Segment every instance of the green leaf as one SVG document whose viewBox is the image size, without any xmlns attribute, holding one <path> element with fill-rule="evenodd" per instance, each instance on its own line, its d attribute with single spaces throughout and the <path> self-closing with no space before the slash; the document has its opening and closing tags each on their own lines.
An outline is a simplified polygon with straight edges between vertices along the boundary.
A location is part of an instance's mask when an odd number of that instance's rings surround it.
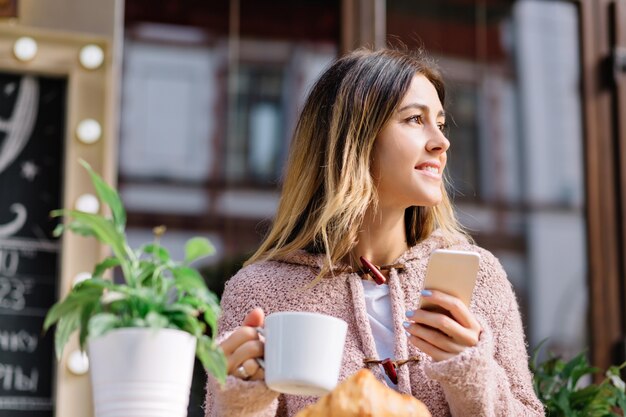
<svg viewBox="0 0 626 417">
<path fill-rule="evenodd" d="M 570 381 L 569 384 L 570 389 L 574 389 L 577 386 L 578 382 L 582 376 L 595 373 L 599 371 L 599 369 L 594 367 L 588 366 L 587 360 L 585 359 L 585 366 L 580 366 L 572 370 L 569 376 Z"/>
<path fill-rule="evenodd" d="M 185 331 L 193 335 L 198 338 L 203 336 L 205 328 L 204 324 L 192 316 L 179 316 L 179 320 L 175 321 L 176 326 Z"/>
<path fill-rule="evenodd" d="M 626 362 L 625 362 L 617 366 L 610 366 L 608 370 L 606 371 L 605 376 L 617 389 L 623 393 L 626 392 L 626 384 L 621 377 L 621 373 L 622 369 L 626 366 Z"/>
<path fill-rule="evenodd" d="M 581 409 L 593 402 L 600 392 L 600 388 L 596 385 L 593 384 L 586 387 L 576 391 L 573 391 L 571 395 L 571 401 L 573 408 L 577 409 Z"/>
<path fill-rule="evenodd" d="M 148 260 L 142 259 L 137 263 L 133 273 L 136 277 L 136 282 L 142 285 L 146 283 L 144 282 L 153 276 L 154 272 L 158 267 L 155 263 Z"/>
<path fill-rule="evenodd" d="M 226 381 L 227 369 L 227 361 L 221 348 L 207 336 L 203 336 L 198 339 L 196 350 L 197 357 L 201 362 L 206 370 L 214 376 L 219 383 L 223 385 Z"/>
<path fill-rule="evenodd" d="M 126 213 L 121 200 L 117 191 L 106 183 L 91 167 L 87 162 L 81 159 L 80 163 L 88 172 L 94 185 L 96 192 L 101 200 L 110 207 L 113 217 L 116 229 L 120 232 L 124 231 L 126 223 Z"/>
<path fill-rule="evenodd" d="M 128 322 L 128 326 L 125 327 L 135 327 L 142 328 L 149 327 L 144 319 L 138 318 L 133 318 Z"/>
<path fill-rule="evenodd" d="M 221 312 L 219 301 L 215 295 L 215 294 L 205 289 L 198 290 L 194 290 L 189 293 L 193 294 L 184 296 L 179 299 L 179 304 L 186 304 L 193 307 L 196 310 L 201 310 L 203 313 L 203 320 L 210 326 L 212 335 L 217 334 L 217 320 Z"/>
<path fill-rule="evenodd" d="M 220 314 L 216 314 L 214 309 L 207 309 L 204 313 L 203 317 L 205 321 L 209 326 L 211 329 L 211 335 L 214 336 L 217 334 L 217 325 L 218 315 Z"/>
<path fill-rule="evenodd" d="M 190 263 L 198 259 L 211 255 L 215 253 L 215 248 L 207 238 L 196 237 L 191 239 L 186 243 L 185 248 L 185 263 Z"/>
<path fill-rule="evenodd" d="M 586 374 L 593 373 L 597 370 L 590 367 L 586 356 L 586 352 L 583 351 L 575 357 L 566 363 L 565 363 L 561 372 L 563 379 L 567 380 L 568 386 L 570 390 L 574 389 L 579 378 Z"/>
<path fill-rule="evenodd" d="M 63 233 L 65 229 L 65 227 L 63 223 L 60 223 L 56 225 L 52 233 L 54 237 L 60 237 Z"/>
<path fill-rule="evenodd" d="M 67 229 L 78 235 L 86 237 L 90 237 L 95 236 L 93 229 L 86 225 L 74 220 L 65 225 L 62 223 L 57 224 L 57 225 L 53 231 L 53 236 L 60 237 Z M 54 218 L 55 216 L 52 215 L 58 211 L 53 211 L 50 213 Z"/>
<path fill-rule="evenodd" d="M 622 412 L 622 414 L 623 416 L 625 411 L 626 413 L 626 394 L 625 396 L 623 392 L 621 392 L 618 394 L 617 401 L 617 405 Z"/>
<path fill-rule="evenodd" d="M 206 284 L 201 288 L 197 288 L 192 294 L 206 304 L 213 305 L 219 307 L 220 302 L 217 296 L 211 291 L 207 288 Z"/>
<path fill-rule="evenodd" d="M 97 277 L 101 277 L 106 270 L 120 265 L 121 264 L 119 259 L 114 257 L 107 257 L 103 261 L 96 265 L 93 271 L 92 276 Z"/>
<path fill-rule="evenodd" d="M 166 263 L 171 259 L 169 252 L 163 247 L 157 244 L 152 243 L 145 245 L 141 247 L 142 252 L 152 255 L 161 261 L 161 262 Z"/>
<path fill-rule="evenodd" d="M 158 329 L 167 327 L 169 323 L 168 318 L 154 311 L 150 311 L 146 316 L 145 320 L 148 326 L 152 328 Z"/>
<path fill-rule="evenodd" d="M 99 287 L 91 282 L 94 278 L 82 282 L 75 287 L 73 289 L 64 300 L 57 302 L 47 313 L 44 323 L 44 331 L 46 331 L 55 323 L 59 321 L 62 317 L 74 314 L 78 314 L 84 305 L 99 299 L 103 291 L 103 287 Z"/>
<path fill-rule="evenodd" d="M 55 348 L 57 359 L 61 358 L 64 347 L 69 339 L 72 333 L 77 330 L 80 324 L 80 310 L 74 310 L 59 319 L 57 327 L 55 333 Z"/>
<path fill-rule="evenodd" d="M 83 351 L 85 350 L 86 342 L 89 335 L 89 323 L 92 317 L 96 314 L 101 311 L 100 304 L 96 301 L 92 302 L 92 303 L 85 305 L 81 313 L 80 318 L 79 341 L 79 345 Z"/>
<path fill-rule="evenodd" d="M 557 395 L 556 400 L 559 407 L 564 413 L 567 417 L 568 416 L 572 415 L 572 412 L 569 401 L 569 391 L 565 389 L 562 389 Z"/>
<path fill-rule="evenodd" d="M 55 210 L 51 212 L 51 216 L 55 217 L 64 216 L 68 216 L 75 219 L 93 231 L 93 235 L 100 241 L 110 246 L 113 250 L 116 256 L 121 259 L 125 259 L 125 239 L 124 234 L 117 230 L 114 225 L 108 220 L 96 214 L 82 212 L 75 210 Z"/>
<path fill-rule="evenodd" d="M 89 323 L 89 330 L 88 330 L 90 338 L 96 338 L 105 334 L 109 331 L 115 328 L 119 327 L 120 321 L 119 317 L 113 314 L 107 313 L 101 313 L 92 317 Z"/>
<path fill-rule="evenodd" d="M 100 299 L 101 304 L 104 306 L 111 304 L 118 301 L 123 300 L 125 301 L 127 298 L 127 294 L 124 292 L 112 290 L 104 293 Z"/>
<path fill-rule="evenodd" d="M 198 271 L 190 267 L 184 266 L 180 266 L 182 267 L 173 268 L 172 272 L 174 276 L 175 286 L 181 291 L 206 290 L 206 285 L 202 276 Z"/>
<path fill-rule="evenodd" d="M 59 237 L 68 230 L 72 231 L 72 226 L 75 221 L 69 221 L 67 225 L 62 223 L 57 224 L 57 225 L 53 231 L 53 236 Z M 89 237 L 94 236 L 93 232 L 90 228 L 85 229 L 75 226 L 74 227 L 78 230 L 73 230 L 76 233 L 82 236 Z M 61 210 L 54 210 L 49 213 L 50 217 L 58 217 L 64 214 L 58 214 Z"/>
<path fill-rule="evenodd" d="M 186 304 L 180 303 L 175 303 L 170 305 L 165 308 L 164 313 L 181 313 L 187 316 L 195 316 L 198 312 L 197 308 L 192 305 L 185 303 Z"/>
<path fill-rule="evenodd" d="M 44 323 L 44 331 L 48 330 L 54 323 L 59 323 L 55 333 L 55 348 L 59 358 L 70 334 L 80 326 L 84 326 L 88 320 L 89 312 L 89 306 L 97 304 L 105 287 L 113 285 L 105 280 L 95 278 L 91 278 L 76 285 L 64 300 L 56 303 L 47 313 Z M 81 328 L 81 334 L 84 338 L 85 329 Z"/>
<path fill-rule="evenodd" d="M 74 233 L 86 237 L 96 237 L 96 232 L 88 225 L 82 223 L 75 220 L 71 222 L 65 227 Z"/>
</svg>

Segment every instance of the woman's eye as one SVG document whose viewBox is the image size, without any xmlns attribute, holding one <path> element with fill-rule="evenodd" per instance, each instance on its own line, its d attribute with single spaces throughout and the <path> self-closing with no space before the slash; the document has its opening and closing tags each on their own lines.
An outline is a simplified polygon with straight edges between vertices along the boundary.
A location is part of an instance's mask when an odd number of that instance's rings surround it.
<svg viewBox="0 0 626 417">
<path fill-rule="evenodd" d="M 422 124 L 423 122 L 422 115 L 414 115 L 409 118 L 408 121 L 413 122 L 417 122 L 415 123 Z"/>
<path fill-rule="evenodd" d="M 445 132 L 447 128 L 447 124 L 445 123 L 440 123 L 437 125 L 440 131 Z"/>
</svg>

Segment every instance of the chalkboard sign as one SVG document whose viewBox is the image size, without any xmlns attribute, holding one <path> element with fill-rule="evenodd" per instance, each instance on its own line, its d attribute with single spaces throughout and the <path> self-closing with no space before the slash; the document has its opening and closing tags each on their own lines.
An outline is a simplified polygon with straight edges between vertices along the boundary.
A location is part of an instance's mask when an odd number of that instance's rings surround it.
<svg viewBox="0 0 626 417">
<path fill-rule="evenodd" d="M 51 417 L 54 413 L 53 397 L 54 359 L 52 331 L 42 337 L 42 324 L 47 311 L 55 301 L 58 290 L 58 277 L 60 258 L 60 242 L 51 235 L 57 220 L 50 219 L 49 211 L 62 206 L 62 174 L 64 149 L 67 79 L 5 73 L 0 73 L 0 415 L 4 417 Z"/>
</svg>

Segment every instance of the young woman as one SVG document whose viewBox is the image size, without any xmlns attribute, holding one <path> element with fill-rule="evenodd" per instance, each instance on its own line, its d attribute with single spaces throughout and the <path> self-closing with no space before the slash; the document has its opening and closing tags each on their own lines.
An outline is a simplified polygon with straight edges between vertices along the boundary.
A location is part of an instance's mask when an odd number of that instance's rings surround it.
<svg viewBox="0 0 626 417">
<path fill-rule="evenodd" d="M 279 311 L 311 311 L 338 317 L 349 323 L 340 380 L 366 367 L 395 390 L 412 395 L 426 404 L 433 416 L 543 416 L 543 408 L 533 392 L 522 325 L 515 295 L 502 267 L 492 254 L 474 245 L 458 224 L 445 189 L 443 179 L 450 142 L 446 137 L 445 93 L 442 79 L 430 61 L 421 54 L 394 50 L 358 50 L 336 61 L 315 84 L 302 111 L 293 139 L 278 211 L 272 227 L 263 244 L 242 269 L 228 282 L 222 298 L 223 313 L 219 325 L 219 339 L 227 358 L 229 374 L 225 387 L 221 387 L 210 377 L 207 389 L 206 416 L 292 416 L 317 399 L 279 394 L 268 389 L 263 382 L 264 375 L 257 359 L 263 357 L 263 346 L 254 327 L 263 326 L 265 315 Z M 478 251 L 481 256 L 480 270 L 469 309 L 456 297 L 422 288 L 429 253 L 438 248 Z M 381 285 L 371 281 L 373 274 L 364 273 L 361 257 L 380 267 L 386 281 Z M 417 308 L 422 296 L 446 310 L 448 315 Z M 396 379 L 376 362 L 387 357 L 398 362 Z"/>
</svg>

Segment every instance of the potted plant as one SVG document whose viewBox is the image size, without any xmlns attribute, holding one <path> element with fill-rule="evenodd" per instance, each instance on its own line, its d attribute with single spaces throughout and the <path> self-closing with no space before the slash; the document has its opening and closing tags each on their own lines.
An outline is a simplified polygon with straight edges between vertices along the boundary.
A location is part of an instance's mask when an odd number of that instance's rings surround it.
<svg viewBox="0 0 626 417">
<path fill-rule="evenodd" d="M 582 383 L 581 378 L 591 376 L 599 372 L 599 368 L 591 367 L 584 351 L 568 361 L 550 353 L 548 358 L 541 362 L 538 361 L 539 352 L 545 340 L 535 349 L 531 363 L 535 392 L 544 405 L 548 417 L 602 417 L 623 416 L 626 409 L 626 385 L 621 376 L 622 369 L 626 366 L 626 362 L 618 366 L 612 366 L 606 371 L 604 380 L 596 384 L 590 382 Z"/>
<path fill-rule="evenodd" d="M 88 348 L 95 406 L 97 417 L 125 415 L 158 416 L 186 416 L 195 354 L 206 369 L 222 382 L 226 379 L 226 362 L 222 351 L 212 338 L 206 334 L 207 324 L 212 335 L 216 334 L 216 322 L 220 311 L 218 298 L 208 290 L 202 277 L 189 263 L 213 253 L 215 249 L 207 239 L 193 238 L 186 243 L 184 261 L 178 262 L 172 260 L 167 249 L 160 245 L 160 239 L 165 230 L 163 226 L 155 228 L 155 240 L 136 249 L 129 247 L 125 234 L 126 213 L 118 193 L 96 174 L 86 162 L 81 160 L 90 177 L 100 200 L 109 208 L 111 216 L 62 209 L 51 212 L 52 217 L 65 217 L 65 223 L 58 225 L 54 232 L 57 237 L 67 230 L 83 236 L 94 237 L 111 249 L 112 254 L 94 267 L 92 277 L 74 286 L 67 296 L 50 308 L 44 323 L 44 331 L 55 325 L 55 348 L 58 359 L 71 334 L 78 330 L 81 350 Z M 123 277 L 123 283 L 116 283 L 104 277 L 105 271 L 118 267 Z"/>
</svg>

